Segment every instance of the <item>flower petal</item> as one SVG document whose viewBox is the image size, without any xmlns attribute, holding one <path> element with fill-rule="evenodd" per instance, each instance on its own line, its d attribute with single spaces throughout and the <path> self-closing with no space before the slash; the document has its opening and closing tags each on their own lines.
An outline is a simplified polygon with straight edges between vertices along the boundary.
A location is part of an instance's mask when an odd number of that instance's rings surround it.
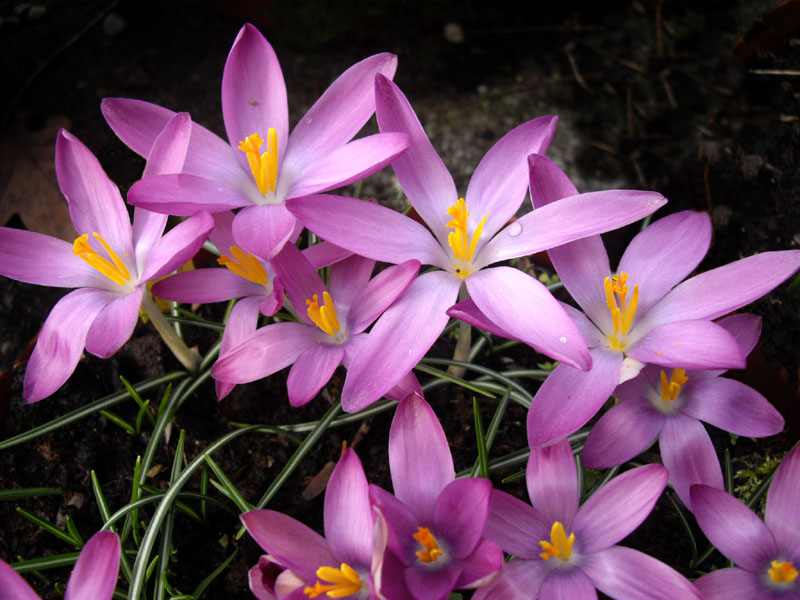
<svg viewBox="0 0 800 600">
<path fill-rule="evenodd" d="M 695 585 L 701 593 L 704 600 L 751 600 L 758 598 L 763 589 L 757 573 L 752 572 L 737 568 L 724 568 L 707 573 L 695 581 Z"/>
<path fill-rule="evenodd" d="M 623 358 L 621 353 L 602 349 L 592 349 L 591 353 L 592 357 L 592 368 L 588 371 L 581 371 L 565 364 L 559 365 L 548 377 L 536 393 L 527 418 L 528 443 L 533 447 L 541 446 L 557 438 L 568 435 L 578 429 L 594 416 L 610 396 L 618 382 Z"/>
<path fill-rule="evenodd" d="M 205 268 L 181 272 L 154 283 L 152 290 L 153 294 L 159 297 L 183 303 L 208 303 L 226 301 L 232 299 L 253 296 L 262 296 L 265 292 L 265 287 L 247 280 L 226 268 Z"/>
<path fill-rule="evenodd" d="M 756 345 L 758 341 L 761 331 L 761 317 L 751 314 L 739 313 L 719 319 L 716 323 L 733 335 L 745 356 L 749 355 Z"/>
<path fill-rule="evenodd" d="M 491 511 L 484 533 L 484 538 L 493 541 L 499 545 L 504 552 L 523 559 L 537 559 L 541 551 L 538 540 L 549 539 L 552 522 L 548 521 L 533 507 L 508 493 L 498 490 L 492 490 Z"/>
<path fill-rule="evenodd" d="M 495 578 L 503 568 L 504 564 L 503 552 L 497 544 L 482 538 L 470 555 L 458 561 L 461 572 L 455 584 L 455 588 L 478 588 L 485 585 Z"/>
<path fill-rule="evenodd" d="M 800 446 L 796 446 L 784 459 L 777 470 L 767 496 L 765 516 L 765 522 L 772 532 L 779 547 L 786 550 L 800 548 L 800 505 L 797 500 L 800 496 Z"/>
<path fill-rule="evenodd" d="M 331 552 L 338 562 L 344 562 L 353 567 L 368 567 L 371 563 L 373 535 L 373 515 L 369 500 L 368 485 L 361 462 L 355 452 L 349 448 L 343 454 L 329 480 L 325 496 L 324 511 L 324 525 L 326 537 Z"/>
<path fill-rule="evenodd" d="M 352 332 L 360 332 L 365 329 L 402 295 L 418 274 L 420 265 L 417 260 L 409 260 L 397 265 L 384 269 L 364 287 L 360 290 L 358 302 L 353 305 L 348 315 L 348 319 Z"/>
<path fill-rule="evenodd" d="M 573 518 L 578 510 L 579 500 L 578 480 L 576 464 L 570 444 L 566 439 L 562 438 L 549 446 L 536 448 L 532 448 L 526 470 L 526 481 L 529 497 L 534 508 L 541 513 L 545 521 L 551 524 L 556 521 L 560 521 L 567 530 L 571 529 Z"/>
<path fill-rule="evenodd" d="M 247 337 L 256 331 L 259 313 L 259 306 L 261 299 L 256 297 L 248 297 L 241 300 L 235 304 L 229 315 L 225 325 L 220 346 L 219 355 L 223 356 L 240 343 Z M 215 380 L 215 389 L 218 400 L 223 400 L 233 389 L 236 384 Z"/>
<path fill-rule="evenodd" d="M 119 538 L 115 533 L 108 531 L 100 531 L 92 536 L 83 548 L 69 578 L 65 594 L 65 600 L 109 600 L 112 596 L 116 585 L 120 560 L 120 543 Z"/>
<path fill-rule="evenodd" d="M 287 389 L 290 402 L 294 407 L 303 406 L 313 399 L 321 389 L 330 379 L 337 366 L 341 363 L 344 351 L 340 345 L 317 344 L 306 349 L 294 362 L 287 378 Z"/>
<path fill-rule="evenodd" d="M 460 478 L 449 483 L 441 492 L 435 502 L 432 525 L 437 533 L 448 542 L 452 556 L 456 559 L 463 559 L 473 552 L 482 537 L 489 514 L 492 488 L 491 482 L 487 479 Z"/>
<path fill-rule="evenodd" d="M 683 576 L 662 562 L 637 550 L 619 546 L 614 546 L 586 557 L 582 568 L 601 592 L 612 598 L 634 598 L 638 600 L 687 600 L 694 599 L 699 600 L 704 596 Z"/>
<path fill-rule="evenodd" d="M 285 157 L 288 135 L 288 112 L 285 83 L 278 60 L 271 46 L 259 31 L 253 25 L 247 24 L 240 30 L 227 58 L 222 81 L 222 108 L 226 131 L 231 147 L 235 148 L 250 135 L 258 134 L 266 141 L 269 128 L 275 128 L 277 135 L 279 157 Z M 237 152 L 236 157 L 246 172 L 250 172 L 245 152 Z"/>
<path fill-rule="evenodd" d="M 597 600 L 597 595 L 594 584 L 581 569 L 574 568 L 561 570 L 557 569 L 552 570 L 549 575 L 543 582 L 539 592 L 539 597 L 551 600 Z"/>
<path fill-rule="evenodd" d="M 450 563 L 436 569 L 428 568 L 425 564 L 413 565 L 404 571 L 404 580 L 415 600 L 445 600 L 453 589 L 460 573 L 460 569 L 457 564 Z"/>
<path fill-rule="evenodd" d="M 213 218 L 209 213 L 205 212 L 188 218 L 174 227 L 156 242 L 151 251 L 147 261 L 147 267 L 141 278 L 142 281 L 157 279 L 179 268 L 189 261 L 200 249 L 214 226 Z"/>
<path fill-rule="evenodd" d="M 280 566 L 270 560 L 267 555 L 260 556 L 257 564 L 248 571 L 248 581 L 250 590 L 258 600 L 278 600 L 275 591 L 275 586 L 277 579 L 284 571 Z M 303 585 L 301 580 L 299 585 Z"/>
<path fill-rule="evenodd" d="M 129 340 L 138 321 L 144 291 L 142 287 L 138 287 L 128 294 L 119 295 L 102 309 L 93 322 L 88 332 L 85 345 L 86 351 L 101 358 L 109 358 Z"/>
<path fill-rule="evenodd" d="M 581 541 L 580 550 L 581 554 L 587 554 L 608 548 L 625 537 L 640 525 L 649 514 L 666 486 L 668 478 L 668 470 L 660 465 L 652 464 L 630 470 L 616 477 L 596 491 L 581 507 L 575 516 L 572 529 L 577 539 Z"/>
<path fill-rule="evenodd" d="M 544 580 L 551 571 L 545 567 L 544 560 L 526 560 L 514 559 L 505 565 L 499 577 L 487 586 L 478 589 L 473 596 L 473 600 L 518 600 L 522 598 L 539 598 L 538 593 Z"/>
<path fill-rule="evenodd" d="M 56 303 L 46 320 L 40 332 L 26 370 L 23 388 L 26 400 L 31 403 L 43 399 L 56 391 L 72 374 L 81 356 L 89 329 L 95 318 L 105 306 L 118 297 L 115 293 L 91 289 L 79 289 L 69 293 Z"/>
<path fill-rule="evenodd" d="M 350 314 L 350 309 L 361 295 L 363 290 L 369 281 L 375 266 L 375 261 L 358 255 L 352 255 L 338 262 L 330 269 L 328 281 L 328 289 L 336 304 L 337 312 L 341 309 L 342 313 Z M 301 254 L 306 259 L 306 252 Z M 286 268 L 283 275 L 287 275 Z"/>
<path fill-rule="evenodd" d="M 480 310 L 491 320 L 514 337 L 553 358 L 582 369 L 591 367 L 591 358 L 583 338 L 575 325 L 548 290 L 536 279 L 512 267 L 495 267 L 477 272 L 467 277 L 466 282 L 470 295 Z"/>
<path fill-rule="evenodd" d="M 196 175 L 183 173 L 159 175 L 145 178 L 135 182 L 128 191 L 128 203 L 155 212 L 181 216 L 189 216 L 204 211 L 219 212 L 250 205 L 251 201 L 242 191 L 227 184 Z"/>
<path fill-rule="evenodd" d="M 515 339 L 513 335 L 501 328 L 482 313 L 475 303 L 473 299 L 467 298 L 468 299 L 458 302 L 447 310 L 448 316 L 459 319 L 487 332 L 500 337 L 511 339 Z"/>
<path fill-rule="evenodd" d="M 267 260 L 272 259 L 283 247 L 291 237 L 296 224 L 295 217 L 289 212 L 284 204 L 270 204 L 246 207 L 236 214 L 233 223 L 233 233 L 240 246 L 260 258 Z"/>
<path fill-rule="evenodd" d="M 322 241 L 303 250 L 303 253 L 306 258 L 315 269 L 320 269 L 340 261 L 352 254 L 350 251 L 326 241 Z"/>
<path fill-rule="evenodd" d="M 0 559 L 0 599 L 5 600 L 41 600 L 40 596 L 36 594 L 19 573 L 11 567 L 4 561 Z"/>
<path fill-rule="evenodd" d="M 370 500 L 379 510 L 386 522 L 388 531 L 388 548 L 406 565 L 413 564 L 417 558 L 415 553 L 419 548 L 419 544 L 413 537 L 420 525 L 416 517 L 403 503 L 390 493 L 375 485 L 370 484 L 369 489 Z"/>
</svg>

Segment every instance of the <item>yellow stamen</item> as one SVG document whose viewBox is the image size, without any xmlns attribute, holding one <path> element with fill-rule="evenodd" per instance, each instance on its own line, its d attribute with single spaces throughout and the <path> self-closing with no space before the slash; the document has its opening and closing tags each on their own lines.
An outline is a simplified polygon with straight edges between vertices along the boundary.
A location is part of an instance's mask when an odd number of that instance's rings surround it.
<svg viewBox="0 0 800 600">
<path fill-rule="evenodd" d="M 264 285 L 268 285 L 268 278 L 265 269 L 259 260 L 253 255 L 235 246 L 229 248 L 231 256 L 223 255 L 218 259 L 218 263 L 226 267 L 236 274 L 248 280 L 257 284 Z"/>
<path fill-rule="evenodd" d="M 328 292 L 324 290 L 323 295 L 323 306 L 319 307 L 319 298 L 317 294 L 313 294 L 313 299 L 306 299 L 306 303 L 308 307 L 307 312 L 309 317 L 321 330 L 330 335 L 334 335 L 339 331 L 340 327 L 332 298 Z"/>
<path fill-rule="evenodd" d="M 97 239 L 111 259 L 110 262 L 108 259 L 101 256 L 89 245 L 88 234 L 84 234 L 76 239 L 73 244 L 73 253 L 87 262 L 88 264 L 120 286 L 125 286 L 130 279 L 130 273 L 120 258 L 101 236 L 95 231 L 92 236 Z"/>
<path fill-rule="evenodd" d="M 477 242 L 481 235 L 483 227 L 488 217 L 488 215 L 483 218 L 476 228 L 471 239 L 468 237 L 467 219 L 471 214 L 466 211 L 466 207 L 464 199 L 460 198 L 457 203 L 447 209 L 447 214 L 453 218 L 446 224 L 446 227 L 454 229 L 448 236 L 448 242 L 456 259 L 461 261 L 468 262 L 472 260 Z M 469 273 L 464 274 L 456 273 L 465 278 Z"/>
<path fill-rule="evenodd" d="M 443 551 L 439 549 L 438 543 L 434 535 L 430 532 L 429 528 L 423 527 L 418 527 L 418 531 L 412 537 L 424 547 L 424 549 L 416 552 L 418 559 L 424 563 L 436 562 L 439 557 L 444 555 Z"/>
<path fill-rule="evenodd" d="M 620 350 L 624 349 L 624 341 L 618 338 L 626 336 L 631 327 L 638 303 L 639 288 L 637 283 L 628 302 L 626 303 L 629 288 L 627 284 L 628 273 L 620 272 L 612 278 L 606 276 L 604 283 L 607 305 L 611 313 L 614 335 L 609 337 L 612 348 Z M 615 293 L 619 300 L 615 298 Z"/>
<path fill-rule="evenodd" d="M 564 561 L 568 560 L 571 554 L 572 548 L 575 538 L 574 532 L 567 537 L 563 526 L 561 522 L 555 521 L 551 529 L 551 541 L 538 541 L 544 552 L 540 553 L 540 557 L 545 560 L 549 560 L 552 556 Z"/>
<path fill-rule="evenodd" d="M 315 572 L 318 579 L 314 586 L 306 586 L 303 593 L 312 598 L 316 598 L 324 593 L 330 598 L 343 598 L 358 593 L 361 589 L 363 585 L 357 572 L 346 563 L 342 563 L 340 569 L 326 566 L 321 567 Z M 325 581 L 327 585 L 321 583 L 319 580 Z"/>
<path fill-rule="evenodd" d="M 663 402 L 673 401 L 678 395 L 682 386 L 688 381 L 688 377 L 685 374 L 685 370 L 676 368 L 672 373 L 668 381 L 665 371 L 661 370 L 660 374 L 661 388 L 661 398 Z"/>
<path fill-rule="evenodd" d="M 253 176 L 261 193 L 265 195 L 269 192 L 274 192 L 277 181 L 278 157 L 278 149 L 277 132 L 273 127 L 268 130 L 267 147 L 267 152 L 259 153 L 264 140 L 257 132 L 240 141 L 238 148 L 246 153 L 247 159 Z"/>
<path fill-rule="evenodd" d="M 791 561 L 771 561 L 771 568 L 767 571 L 772 581 L 776 583 L 790 583 L 796 580 L 800 574 Z"/>
</svg>

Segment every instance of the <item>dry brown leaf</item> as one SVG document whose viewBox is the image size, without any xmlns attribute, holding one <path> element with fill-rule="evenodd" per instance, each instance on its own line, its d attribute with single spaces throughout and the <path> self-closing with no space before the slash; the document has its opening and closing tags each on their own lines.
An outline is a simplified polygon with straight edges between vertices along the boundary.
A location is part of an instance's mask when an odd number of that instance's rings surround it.
<svg viewBox="0 0 800 600">
<path fill-rule="evenodd" d="M 60 129 L 69 127 L 71 121 L 63 116 L 51 116 L 44 128 L 34 132 L 29 131 L 20 123 L 10 137 L 0 141 L 0 206 L 0 225 L 5 225 L 17 213 L 27 229 L 72 242 L 78 236 L 70 220 L 67 204 L 59 189 L 56 177 L 54 160 L 56 135 Z"/>
</svg>

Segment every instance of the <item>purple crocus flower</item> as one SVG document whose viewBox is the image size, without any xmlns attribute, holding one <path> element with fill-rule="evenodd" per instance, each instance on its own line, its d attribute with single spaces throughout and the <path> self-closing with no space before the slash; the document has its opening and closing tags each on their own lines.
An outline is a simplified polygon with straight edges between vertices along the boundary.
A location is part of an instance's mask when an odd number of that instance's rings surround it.
<svg viewBox="0 0 800 600">
<path fill-rule="evenodd" d="M 635 376 L 646 362 L 680 370 L 744 368 L 745 357 L 733 336 L 713 320 L 745 305 L 765 294 L 793 274 L 800 266 L 800 251 L 766 252 L 740 260 L 698 275 L 678 285 L 701 261 L 710 244 L 711 226 L 708 214 L 684 211 L 663 218 L 653 223 L 633 239 L 621 258 L 616 275 L 612 271 L 600 236 L 589 237 L 548 250 L 553 264 L 568 291 L 585 313 L 566 307 L 590 348 L 593 366 L 590 371 L 580 371 L 567 364 L 559 365 L 538 390 L 528 415 L 528 435 L 531 446 L 540 446 L 573 432 L 586 423 L 601 407 L 619 384 Z M 534 157 L 531 173 L 531 187 L 534 206 L 547 208 L 575 195 L 576 189 L 564 173 L 544 156 Z"/>
<path fill-rule="evenodd" d="M 516 127 L 492 147 L 475 170 L 464 199 L 458 197 L 453 179 L 431 144 L 407 99 L 390 80 L 376 76 L 376 115 L 382 132 L 402 132 L 411 136 L 409 149 L 393 161 L 393 168 L 409 200 L 429 228 L 391 209 L 349 198 L 313 195 L 287 202 L 288 207 L 304 225 L 324 239 L 364 256 L 394 264 L 410 258 L 442 269 L 421 275 L 411 286 L 407 294 L 378 320 L 364 349 L 350 368 L 351 377 L 343 389 L 343 405 L 346 411 L 356 411 L 377 399 L 399 376 L 412 368 L 436 340 L 448 321 L 447 309 L 456 302 L 463 283 L 474 301 L 492 320 L 547 355 L 582 369 L 592 364 L 583 339 L 563 310 L 542 284 L 513 267 L 485 267 L 633 222 L 653 212 L 666 201 L 660 194 L 630 191 L 599 192 L 570 198 L 563 204 L 535 211 L 506 226 L 523 202 L 529 181 L 528 154 L 545 151 L 554 133 L 557 117 L 545 116 Z"/>
<path fill-rule="evenodd" d="M 291 236 L 296 227 L 295 219 L 283 205 L 287 199 L 337 188 L 358 180 L 382 168 L 407 147 L 406 136 L 399 134 L 377 134 L 349 142 L 374 112 L 373 78 L 377 72 L 392 77 L 396 67 L 396 56 L 386 53 L 374 55 L 352 66 L 332 84 L 289 134 L 286 89 L 279 63 L 271 46 L 255 27 L 248 24 L 241 29 L 228 56 L 222 79 L 222 111 L 229 143 L 202 127 L 195 125 L 182 173 L 143 179 L 131 188 L 128 199 L 132 204 L 168 214 L 191 215 L 201 211 L 216 212 L 244 207 L 233 221 L 234 236 L 246 250 L 262 257 L 271 258 Z M 155 137 L 173 113 L 169 110 L 146 102 L 126 99 L 105 99 L 102 106 L 103 113 L 115 133 L 138 154 L 146 155 Z"/>
<path fill-rule="evenodd" d="M 705 485 L 693 485 L 690 491 L 693 511 L 700 527 L 709 540 L 723 554 L 735 563 L 737 567 L 716 570 L 699 578 L 695 583 L 707 600 L 800 600 L 800 507 L 800 446 L 796 446 L 785 458 L 777 470 L 767 496 L 764 522 L 737 499 L 721 490 Z"/>
<path fill-rule="evenodd" d="M 65 600 L 111 600 L 116 585 L 120 558 L 120 540 L 114 532 L 100 531 L 91 537 L 82 549 L 68 581 L 64 597 Z M 0 559 L 0 600 L 40 600 L 40 598 L 17 572 L 5 562 Z"/>
<path fill-rule="evenodd" d="M 391 426 L 389 441 L 389 458 L 394 496 L 374 485 L 370 485 L 370 497 L 386 520 L 388 531 L 388 546 L 384 564 L 382 593 L 389 600 L 443 600 L 453 589 L 477 587 L 489 579 L 503 566 L 502 550 L 493 542 L 483 539 L 483 531 L 489 515 L 492 485 L 488 479 L 455 479 L 453 462 L 444 432 L 432 409 L 419 394 L 414 393 L 401 400 Z"/>
<path fill-rule="evenodd" d="M 376 600 L 380 598 L 381 570 L 386 542 L 386 528 L 382 517 L 370 507 L 367 482 L 360 459 L 352 449 L 346 449 L 331 476 L 326 491 L 324 507 L 324 537 L 289 516 L 270 510 L 254 510 L 241 515 L 241 519 L 248 532 L 267 553 L 249 573 L 250 589 L 259 600 L 306 600 L 318 597 L 364 599 Z"/>
<path fill-rule="evenodd" d="M 527 468 L 527 486 L 532 506 L 504 492 L 496 490 L 492 492 L 492 511 L 486 527 L 485 537 L 494 541 L 515 558 L 506 564 L 502 574 L 493 584 L 476 592 L 473 600 L 514 600 L 521 598 L 548 600 L 553 598 L 583 600 L 597 597 L 595 588 L 612 598 L 646 600 L 701 599 L 697 589 L 681 575 L 660 561 L 636 550 L 615 545 L 640 525 L 649 514 L 667 484 L 667 470 L 659 465 L 648 465 L 630 470 L 614 478 L 598 490 L 580 507 L 577 468 L 569 442 L 563 439 L 550 446 L 532 449 Z"/>
<path fill-rule="evenodd" d="M 108 179 L 96 157 L 76 138 L 63 129 L 56 139 L 56 172 L 61 190 L 67 200 L 73 225 L 80 235 L 73 244 L 37 233 L 0 227 L 0 274 L 21 281 L 42 285 L 79 288 L 63 297 L 54 307 L 44 324 L 28 364 L 24 382 L 24 395 L 29 402 L 35 402 L 55 392 L 72 374 L 84 349 L 102 358 L 110 357 L 128 340 L 138 320 L 140 307 L 144 307 L 156 323 L 155 307 L 145 288 L 146 283 L 177 269 L 196 253 L 214 225 L 209 213 L 202 213 L 181 223 L 162 237 L 167 217 L 141 209 L 135 210 L 133 225 L 117 187 Z M 180 171 L 192 125 L 187 114 L 181 113 L 171 118 L 146 153 L 148 157 L 145 175 Z M 171 348 L 188 368 L 192 365 L 192 359 L 173 344 Z"/>
<path fill-rule="evenodd" d="M 689 489 L 692 484 L 702 483 L 722 490 L 723 482 L 721 469 L 712 442 L 700 420 L 737 435 L 751 437 L 762 437 L 777 434 L 783 429 L 784 419 L 776 409 L 758 392 L 738 381 L 719 377 L 724 371 L 715 370 L 695 371 L 676 368 L 671 370 L 647 364 L 637 377 L 618 386 L 612 394 L 623 400 L 604 414 L 591 430 L 581 457 L 583 465 L 591 469 L 602 469 L 617 465 L 633 458 L 658 439 L 662 458 L 676 493 L 690 507 Z M 734 336 L 745 356 L 756 344 L 760 331 L 760 318 L 753 315 L 739 314 L 719 320 L 718 324 Z"/>
<path fill-rule="evenodd" d="M 289 399 L 293 406 L 300 406 L 313 399 L 340 363 L 349 366 L 353 356 L 364 343 L 367 336 L 364 330 L 404 292 L 418 272 L 419 262 L 411 260 L 386 269 L 370 280 L 375 261 L 358 256 L 352 256 L 333 265 L 328 289 L 312 266 L 294 245 L 289 244 L 271 261 L 300 321 L 270 324 L 247 335 L 236 345 L 219 358 L 212 369 L 212 376 L 219 381 L 235 384 L 258 380 L 293 364 L 287 382 Z M 399 399 L 410 391 L 419 390 L 415 376 L 409 374 L 401 383 L 402 390 L 388 393 L 389 397 Z"/>
</svg>

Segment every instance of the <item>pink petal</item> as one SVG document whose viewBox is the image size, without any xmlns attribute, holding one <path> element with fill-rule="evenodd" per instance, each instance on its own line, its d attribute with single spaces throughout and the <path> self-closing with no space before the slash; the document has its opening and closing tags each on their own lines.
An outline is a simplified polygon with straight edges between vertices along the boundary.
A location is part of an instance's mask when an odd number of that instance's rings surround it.
<svg viewBox="0 0 800 600">
<path fill-rule="evenodd" d="M 500 572 L 504 565 L 504 558 L 503 553 L 499 546 L 493 542 L 483 539 L 478 542 L 474 551 L 468 556 L 458 561 L 461 572 L 455 584 L 455 588 L 480 588 L 493 580 Z"/>
<path fill-rule="evenodd" d="M 147 268 L 142 275 L 141 281 L 157 279 L 176 270 L 188 262 L 200 249 L 207 238 L 214 225 L 213 219 L 209 213 L 200 213 L 189 218 L 178 224 L 156 242 L 147 258 Z"/>
<path fill-rule="evenodd" d="M 450 555 L 455 559 L 466 559 L 476 548 L 483 535 L 486 523 L 489 516 L 492 485 L 488 479 L 461 478 L 450 482 L 441 492 L 435 502 L 432 524 L 436 533 L 448 542 Z"/>
<path fill-rule="evenodd" d="M 259 298 L 244 298 L 234 306 L 229 315 L 223 333 L 220 348 L 219 355 L 223 356 L 240 343 L 248 336 L 256 331 L 259 312 Z M 223 400 L 233 389 L 236 385 L 219 380 L 215 380 L 215 389 L 218 400 Z"/>
<path fill-rule="evenodd" d="M 543 560 L 526 560 L 514 559 L 505 565 L 498 578 L 488 585 L 477 590 L 473 596 L 473 600 L 518 600 L 522 598 L 537 598 L 543 581 L 549 575 L 550 571 Z"/>
<path fill-rule="evenodd" d="M 265 287 L 247 280 L 226 268 L 204 268 L 190 271 L 180 272 L 154 284 L 152 289 L 154 296 L 185 303 L 208 303 L 225 301 L 235 298 L 255 296 L 261 297 L 266 292 Z"/>
<path fill-rule="evenodd" d="M 329 270 L 328 288 L 336 304 L 337 312 L 341 308 L 343 313 L 347 313 L 349 318 L 353 303 L 357 304 L 363 290 L 369 281 L 375 266 L 375 261 L 358 255 L 352 255 L 338 262 Z M 301 254 L 306 259 L 306 252 Z"/>
<path fill-rule="evenodd" d="M 495 267 L 474 273 L 466 279 L 467 289 L 478 308 L 491 320 L 514 337 L 553 358 L 582 369 L 591 367 L 591 359 L 583 338 L 574 324 L 551 294 L 540 282 L 519 270 L 511 267 Z"/>
<path fill-rule="evenodd" d="M 735 338 L 743 353 L 746 357 L 754 349 L 758 341 L 761 331 L 761 317 L 750 314 L 739 313 L 719 319 L 716 323 L 728 331 Z"/>
<path fill-rule="evenodd" d="M 256 133 L 266 140 L 269 128 L 274 128 L 277 134 L 279 158 L 279 166 L 286 154 L 288 131 L 288 113 L 285 83 L 278 60 L 271 46 L 259 31 L 252 25 L 246 24 L 239 32 L 227 59 L 222 80 L 222 108 L 226 131 L 231 147 L 237 149 L 239 142 Z M 244 170 L 250 172 L 245 153 L 236 150 L 236 157 Z"/>
<path fill-rule="evenodd" d="M 250 205 L 252 200 L 242 191 L 220 182 L 191 174 L 168 174 L 149 177 L 135 182 L 128 192 L 128 202 L 134 206 L 144 208 L 151 211 L 179 216 L 190 216 L 203 211 L 218 212 Z"/>
<path fill-rule="evenodd" d="M 597 594 L 593 582 L 578 568 L 570 569 L 553 569 L 543 582 L 537 597 L 550 600 L 597 600 Z"/>
<path fill-rule="evenodd" d="M 418 274 L 420 265 L 417 260 L 409 260 L 401 264 L 384 269 L 360 291 L 358 301 L 354 303 L 348 315 L 351 331 L 360 333 L 376 319 L 403 294 Z"/>
<path fill-rule="evenodd" d="M 32 588 L 28 585 L 19 573 L 11 567 L 4 561 L 0 559 L 0 599 L 5 600 L 41 600 L 40 596 L 34 592 Z"/>
<path fill-rule="evenodd" d="M 306 300 L 312 300 L 314 295 L 321 299 L 326 288 L 318 273 L 308 262 L 301 251 L 293 244 L 286 244 L 282 250 L 278 253 L 272 261 L 276 274 L 280 279 L 288 296 L 300 318 L 312 328 L 317 327 L 307 314 L 306 306 Z M 338 309 L 338 298 L 333 298 L 335 305 Z"/>
<path fill-rule="evenodd" d="M 800 496 L 800 446 L 796 446 L 784 459 L 777 470 L 767 496 L 765 516 L 765 522 L 772 531 L 778 545 L 783 550 L 788 552 L 791 548 L 795 553 L 800 547 L 800 504 L 798 500 Z"/>
<path fill-rule="evenodd" d="M 337 568 L 339 562 L 344 562 L 355 568 L 369 566 L 371 562 L 373 535 L 373 518 L 369 500 L 368 485 L 362 465 L 356 453 L 351 449 L 347 449 L 340 459 L 329 480 L 325 496 L 324 511 L 324 525 L 326 537 L 332 554 L 337 560 Z"/>
<path fill-rule="evenodd" d="M 285 570 L 271 560 L 265 555 L 260 556 L 257 564 L 248 571 L 248 581 L 250 590 L 258 600 L 277 600 L 275 593 L 275 587 L 277 579 Z"/>
<path fill-rule="evenodd" d="M 118 296 L 104 307 L 97 316 L 88 331 L 85 346 L 86 351 L 101 358 L 108 358 L 118 350 L 129 340 L 138 321 L 143 293 L 148 293 L 141 287 L 137 287 L 130 293 Z"/>
<path fill-rule="evenodd" d="M 649 514 L 666 486 L 668 477 L 667 469 L 659 465 L 652 464 L 630 470 L 616 477 L 596 491 L 580 508 L 573 522 L 572 530 L 581 543 L 579 552 L 584 555 L 608 548 L 625 537 L 640 525 Z"/>
<path fill-rule="evenodd" d="M 323 241 L 303 250 L 303 254 L 312 266 L 316 269 L 320 269 L 340 261 L 352 254 L 350 251 L 325 241 Z"/>
<path fill-rule="evenodd" d="M 484 533 L 484 538 L 495 542 L 507 553 L 522 559 L 536 559 L 541 551 L 538 540 L 549 539 L 552 522 L 548 521 L 532 506 L 505 492 L 493 489 L 491 511 Z"/>
<path fill-rule="evenodd" d="M 118 537 L 115 533 L 108 531 L 100 531 L 91 537 L 83 548 L 70 576 L 65 593 L 65 600 L 109 600 L 112 596 L 116 585 L 119 568 L 120 556 L 120 542 Z"/>
<path fill-rule="evenodd" d="M 310 402 L 330 379 L 337 366 L 341 363 L 344 352 L 343 348 L 338 345 L 317 344 L 306 349 L 294 362 L 287 378 L 287 389 L 290 402 L 294 407 L 302 406 Z"/>
<path fill-rule="evenodd" d="M 621 353 L 602 349 L 593 349 L 591 353 L 593 363 L 590 371 L 580 371 L 565 364 L 559 365 L 548 377 L 537 392 L 528 414 L 527 422 L 528 440 L 532 447 L 541 446 L 557 438 L 568 435 L 581 427 L 593 417 L 611 395 L 619 380 L 623 357 Z"/>
<path fill-rule="evenodd" d="M 247 207 L 236 214 L 233 223 L 233 231 L 234 237 L 242 248 L 263 259 L 268 260 L 273 258 L 290 238 L 296 223 L 295 218 L 282 203 Z"/>
<path fill-rule="evenodd" d="M 415 600 L 445 600 L 453 589 L 460 573 L 460 569 L 457 564 L 450 563 L 434 569 L 422 564 L 415 564 L 405 570 L 404 575 L 405 582 L 414 599 Z"/>
<path fill-rule="evenodd" d="M 513 335 L 498 326 L 481 312 L 472 298 L 467 299 L 457 303 L 447 310 L 448 316 L 459 319 L 487 332 L 497 336 L 511 339 L 515 339 Z"/>
<path fill-rule="evenodd" d="M 387 523 L 388 533 L 387 547 L 406 565 L 413 564 L 417 559 L 415 552 L 420 549 L 419 543 L 412 537 L 418 531 L 419 523 L 416 517 L 402 502 L 383 489 L 371 484 L 369 488 L 369 493 L 372 504 L 377 507 Z"/>
<path fill-rule="evenodd" d="M 115 293 L 91 289 L 78 289 L 66 295 L 54 306 L 39 333 L 36 345 L 27 366 L 23 387 L 25 399 L 31 403 L 43 399 L 56 391 L 72 374 L 82 354 L 89 329 L 95 318 L 105 306 L 118 297 Z"/>
<path fill-rule="evenodd" d="M 710 572 L 696 580 L 695 584 L 704 600 L 752 600 L 761 597 L 758 595 L 764 591 L 757 573 L 737 568 L 725 568 Z"/>
<path fill-rule="evenodd" d="M 568 531 L 571 527 L 573 518 L 578 509 L 579 499 L 578 481 L 576 465 L 570 443 L 563 438 L 549 446 L 531 449 L 526 471 L 526 481 L 529 497 L 534 508 L 541 513 L 545 521 L 551 524 L 557 521 L 561 522 Z"/>
<path fill-rule="evenodd" d="M 422 392 L 419 382 L 417 378 L 412 370 L 398 381 L 392 388 L 385 393 L 385 397 L 392 400 L 399 401 L 406 397 L 407 395 L 415 393 L 421 396 Z"/>
</svg>

